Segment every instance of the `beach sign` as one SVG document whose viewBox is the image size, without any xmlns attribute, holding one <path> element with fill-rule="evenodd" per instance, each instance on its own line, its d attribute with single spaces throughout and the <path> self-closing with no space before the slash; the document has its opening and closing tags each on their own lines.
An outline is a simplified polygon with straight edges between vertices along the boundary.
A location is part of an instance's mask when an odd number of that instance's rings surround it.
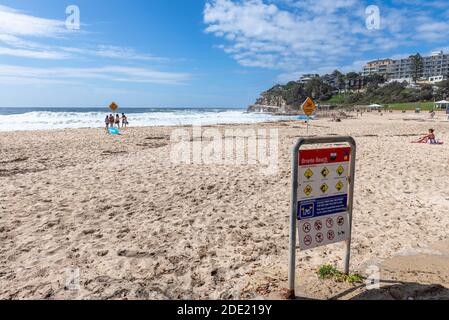
<svg viewBox="0 0 449 320">
<path fill-rule="evenodd" d="M 299 152 L 299 175 L 297 215 L 299 235 L 299 246 L 301 250 L 309 250 L 314 248 L 348 240 L 350 235 L 350 229 L 348 209 L 348 196 L 349 190 L 348 186 L 351 148 L 347 147 L 343 148 L 334 148 L 311 150 L 304 150 Z"/>
<path fill-rule="evenodd" d="M 286 298 L 295 299 L 296 263 L 296 253 L 298 246 L 301 251 L 305 251 L 340 242 L 346 242 L 346 247 L 344 261 L 344 273 L 349 274 L 350 267 L 353 205 L 356 158 L 356 141 L 351 137 L 309 137 L 299 139 L 293 148 L 292 167 L 292 184 L 290 212 L 290 233 L 288 279 L 288 288 Z M 306 146 L 313 146 L 316 148 L 302 148 Z"/>
<path fill-rule="evenodd" d="M 114 102 L 112 102 L 109 107 L 112 111 L 113 112 L 114 112 L 119 108 L 117 104 Z"/>
<path fill-rule="evenodd" d="M 310 117 L 314 114 L 317 109 L 317 107 L 313 100 L 309 97 L 303 104 L 301 107 L 302 111 L 303 109 L 304 114 Z"/>
</svg>

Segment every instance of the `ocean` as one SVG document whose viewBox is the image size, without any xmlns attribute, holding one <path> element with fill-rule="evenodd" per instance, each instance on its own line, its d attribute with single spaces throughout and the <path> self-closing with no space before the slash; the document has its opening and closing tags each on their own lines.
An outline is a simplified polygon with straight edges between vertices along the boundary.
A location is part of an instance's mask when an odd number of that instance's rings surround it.
<svg viewBox="0 0 449 320">
<path fill-rule="evenodd" d="M 124 113 L 129 117 L 130 127 L 155 126 L 194 125 L 233 124 L 255 123 L 259 122 L 272 121 L 287 120 L 292 118 L 265 114 L 247 114 L 244 109 L 231 109 L 211 108 L 207 109 L 193 108 L 174 109 L 166 108 L 121 108 L 117 111 L 119 114 Z M 100 128 L 105 126 L 104 122 L 105 116 L 112 112 L 106 108 L 15 108 L 0 107 L 0 132 L 66 129 L 79 128 Z"/>
</svg>

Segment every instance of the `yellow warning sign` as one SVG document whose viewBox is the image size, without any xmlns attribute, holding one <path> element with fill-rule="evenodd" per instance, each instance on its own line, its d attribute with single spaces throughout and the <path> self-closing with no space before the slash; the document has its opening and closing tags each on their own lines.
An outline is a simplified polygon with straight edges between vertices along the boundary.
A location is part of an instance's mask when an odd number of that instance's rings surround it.
<svg viewBox="0 0 449 320">
<path fill-rule="evenodd" d="M 330 174 L 330 170 L 329 172 L 328 168 L 325 167 L 321 172 L 321 173 L 324 178 L 328 178 L 326 177 Z"/>
<path fill-rule="evenodd" d="M 339 181 L 336 186 L 336 188 L 339 192 L 340 191 L 344 188 L 344 184 L 340 181 Z"/>
<path fill-rule="evenodd" d="M 306 196 L 310 196 L 311 195 L 313 191 L 312 187 L 308 185 L 304 190 L 304 192 Z"/>
<path fill-rule="evenodd" d="M 305 173 L 304 174 L 304 175 L 309 181 L 313 176 L 314 174 L 312 170 L 311 169 L 307 169 Z"/>
<path fill-rule="evenodd" d="M 327 184 L 323 184 L 320 189 L 322 189 L 320 190 L 324 193 L 328 193 L 327 192 L 329 188 Z"/>
<path fill-rule="evenodd" d="M 343 166 L 339 166 L 337 170 L 337 173 L 339 176 L 344 175 L 342 174 L 346 171 L 345 170 Z"/>
<path fill-rule="evenodd" d="M 109 107 L 114 113 L 118 108 L 118 105 L 114 102 L 113 101 Z"/>
<path fill-rule="evenodd" d="M 310 117 L 311 116 L 312 116 L 314 112 L 315 112 L 317 108 L 315 104 L 311 98 L 307 98 L 307 99 L 302 106 L 302 109 L 305 114 Z"/>
</svg>

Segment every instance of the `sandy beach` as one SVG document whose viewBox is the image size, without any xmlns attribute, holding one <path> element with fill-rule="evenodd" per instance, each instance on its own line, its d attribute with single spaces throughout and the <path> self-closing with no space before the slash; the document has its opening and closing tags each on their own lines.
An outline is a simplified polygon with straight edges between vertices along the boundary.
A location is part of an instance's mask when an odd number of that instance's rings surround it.
<svg viewBox="0 0 449 320">
<path fill-rule="evenodd" d="M 108 136 L 104 129 L 78 129 L 68 130 L 0 133 L 0 299 L 251 299 L 272 297 L 286 287 L 288 261 L 291 149 L 298 138 L 310 135 L 352 135 L 358 143 L 354 213 L 353 245 L 351 270 L 364 275 L 367 268 L 374 263 L 382 268 L 382 280 L 449 287 L 449 271 L 440 260 L 446 261 L 449 223 L 449 159 L 449 122 L 441 112 L 434 121 L 426 115 L 392 113 L 382 115 L 375 113 L 337 123 L 326 119 L 314 120 L 307 135 L 305 123 L 299 121 L 231 126 L 235 128 L 279 129 L 279 169 L 275 175 L 264 174 L 257 165 L 179 165 L 170 162 L 172 127 L 129 128 L 120 136 Z M 344 244 L 338 244 L 298 254 L 298 277 L 302 295 L 317 298 L 384 298 L 382 290 L 369 296 L 363 290 L 349 296 L 341 293 L 352 288 L 321 283 L 315 275 L 316 268 L 327 263 L 342 267 Z M 426 133 L 429 128 L 434 128 L 438 137 L 447 143 L 441 146 L 410 143 Z M 67 268 L 79 270 L 79 290 L 67 290 Z M 415 256 L 441 263 L 418 263 Z M 212 126 L 222 131 L 230 126 Z M 399 294 L 391 298 L 408 298 Z"/>
</svg>

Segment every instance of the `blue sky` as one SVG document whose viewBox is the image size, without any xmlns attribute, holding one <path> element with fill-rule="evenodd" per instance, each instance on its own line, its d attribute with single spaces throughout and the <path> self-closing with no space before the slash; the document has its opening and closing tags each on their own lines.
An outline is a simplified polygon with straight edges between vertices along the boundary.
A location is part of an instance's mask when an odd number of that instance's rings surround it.
<svg viewBox="0 0 449 320">
<path fill-rule="evenodd" d="M 114 100 L 123 106 L 150 107 L 245 107 L 254 102 L 260 93 L 275 84 L 298 79 L 302 73 L 324 73 L 339 69 L 343 71 L 359 71 L 366 61 L 379 58 L 407 56 L 416 52 L 426 54 L 437 49 L 449 50 L 449 2 L 445 0 L 400 0 L 378 1 L 340 0 L 153 0 L 149 1 L 99 0 L 75 0 L 71 1 L 51 0 L 0 0 L 0 106 L 49 106 L 76 107 L 103 106 Z M 65 25 L 66 9 L 70 5 L 76 5 L 80 10 L 81 30 L 68 30 Z M 370 29 L 366 26 L 367 15 L 366 8 L 370 5 L 377 5 L 380 11 L 380 28 Z"/>
</svg>

